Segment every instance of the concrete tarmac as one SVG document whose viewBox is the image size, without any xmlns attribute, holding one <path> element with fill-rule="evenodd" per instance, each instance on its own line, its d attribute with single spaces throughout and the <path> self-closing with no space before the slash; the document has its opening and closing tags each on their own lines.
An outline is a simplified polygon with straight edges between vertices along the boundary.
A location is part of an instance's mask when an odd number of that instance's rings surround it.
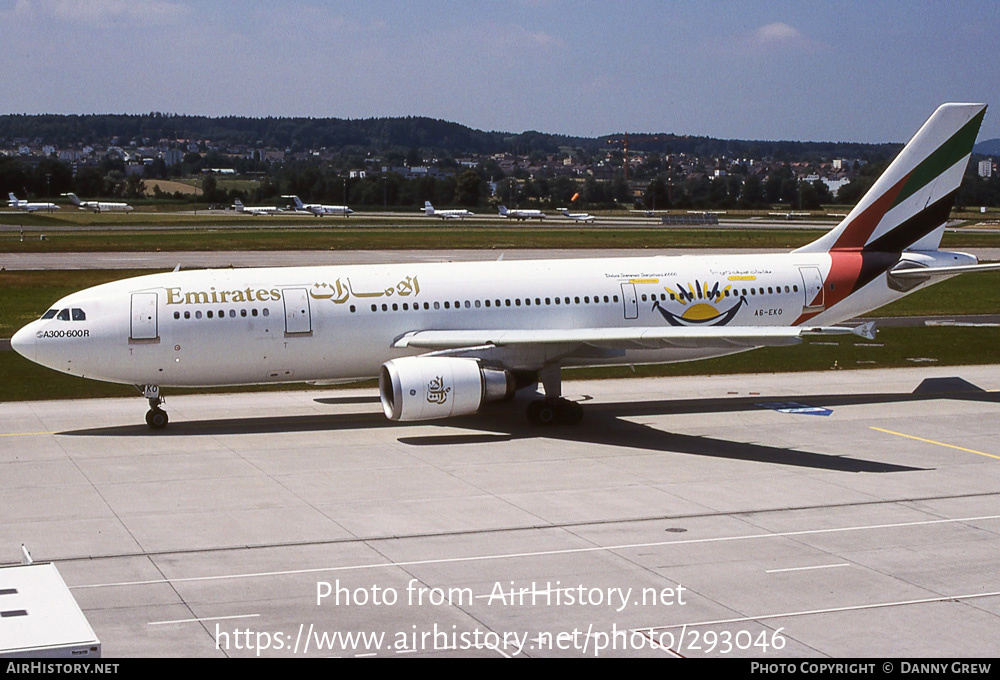
<svg viewBox="0 0 1000 680">
<path fill-rule="evenodd" d="M 106 657 L 324 656 L 737 657 L 993 657 L 1000 644 L 1000 370 L 996 367 L 919 367 L 909 369 L 596 381 L 565 381 L 565 395 L 583 402 L 587 415 L 580 427 L 530 427 L 517 400 L 471 416 L 433 423 L 395 424 L 384 420 L 373 388 L 166 397 L 171 424 L 162 434 L 147 430 L 142 398 L 0 404 L 0 563 L 17 563 L 23 542 L 37 561 L 54 561 L 100 639 Z"/>
</svg>

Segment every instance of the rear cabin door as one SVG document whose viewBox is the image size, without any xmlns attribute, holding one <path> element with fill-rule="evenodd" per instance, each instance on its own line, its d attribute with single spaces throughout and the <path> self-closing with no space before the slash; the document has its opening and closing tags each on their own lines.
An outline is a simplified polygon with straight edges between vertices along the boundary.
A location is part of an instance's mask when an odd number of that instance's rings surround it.
<svg viewBox="0 0 1000 680">
<path fill-rule="evenodd" d="M 818 312 L 825 310 L 824 291 L 823 280 L 819 269 L 815 267 L 800 267 L 800 271 L 804 286 L 804 293 L 803 312 Z"/>
</svg>

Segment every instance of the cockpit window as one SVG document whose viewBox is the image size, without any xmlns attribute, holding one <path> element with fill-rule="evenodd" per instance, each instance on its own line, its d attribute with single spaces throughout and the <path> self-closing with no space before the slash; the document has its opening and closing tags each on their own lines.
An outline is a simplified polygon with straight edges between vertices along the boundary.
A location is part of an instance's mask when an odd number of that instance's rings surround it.
<svg viewBox="0 0 1000 680">
<path fill-rule="evenodd" d="M 59 311 L 56 318 L 62 321 L 70 321 L 70 309 L 64 309 Z"/>
<path fill-rule="evenodd" d="M 56 316 L 59 310 L 54 309 L 50 309 L 43 314 L 41 318 L 43 320 L 50 319 Z"/>
<path fill-rule="evenodd" d="M 86 320 L 86 316 L 85 312 L 81 309 L 77 308 L 73 308 L 71 311 L 73 321 L 82 321 Z"/>
</svg>

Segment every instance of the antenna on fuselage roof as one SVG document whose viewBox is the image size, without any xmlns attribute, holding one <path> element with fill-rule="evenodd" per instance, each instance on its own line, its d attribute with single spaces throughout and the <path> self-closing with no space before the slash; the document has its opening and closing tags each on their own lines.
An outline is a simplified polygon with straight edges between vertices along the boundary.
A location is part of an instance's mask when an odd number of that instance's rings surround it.
<svg viewBox="0 0 1000 680">
<path fill-rule="evenodd" d="M 173 270 L 173 273 L 175 273 L 179 271 L 181 267 L 181 265 L 182 264 L 178 263 Z"/>
</svg>

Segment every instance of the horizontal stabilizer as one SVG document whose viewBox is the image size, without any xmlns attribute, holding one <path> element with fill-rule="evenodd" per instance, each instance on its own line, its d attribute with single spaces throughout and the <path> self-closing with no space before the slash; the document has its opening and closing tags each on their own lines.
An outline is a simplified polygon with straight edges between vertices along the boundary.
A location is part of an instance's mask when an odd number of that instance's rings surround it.
<svg viewBox="0 0 1000 680">
<path fill-rule="evenodd" d="M 898 278 L 923 278 L 935 276 L 964 274 L 966 273 L 992 271 L 996 271 L 1000 270 L 1000 262 L 971 265 L 952 266 L 940 267 L 915 267 L 903 269 L 896 269 L 891 271 L 890 276 Z"/>
</svg>

